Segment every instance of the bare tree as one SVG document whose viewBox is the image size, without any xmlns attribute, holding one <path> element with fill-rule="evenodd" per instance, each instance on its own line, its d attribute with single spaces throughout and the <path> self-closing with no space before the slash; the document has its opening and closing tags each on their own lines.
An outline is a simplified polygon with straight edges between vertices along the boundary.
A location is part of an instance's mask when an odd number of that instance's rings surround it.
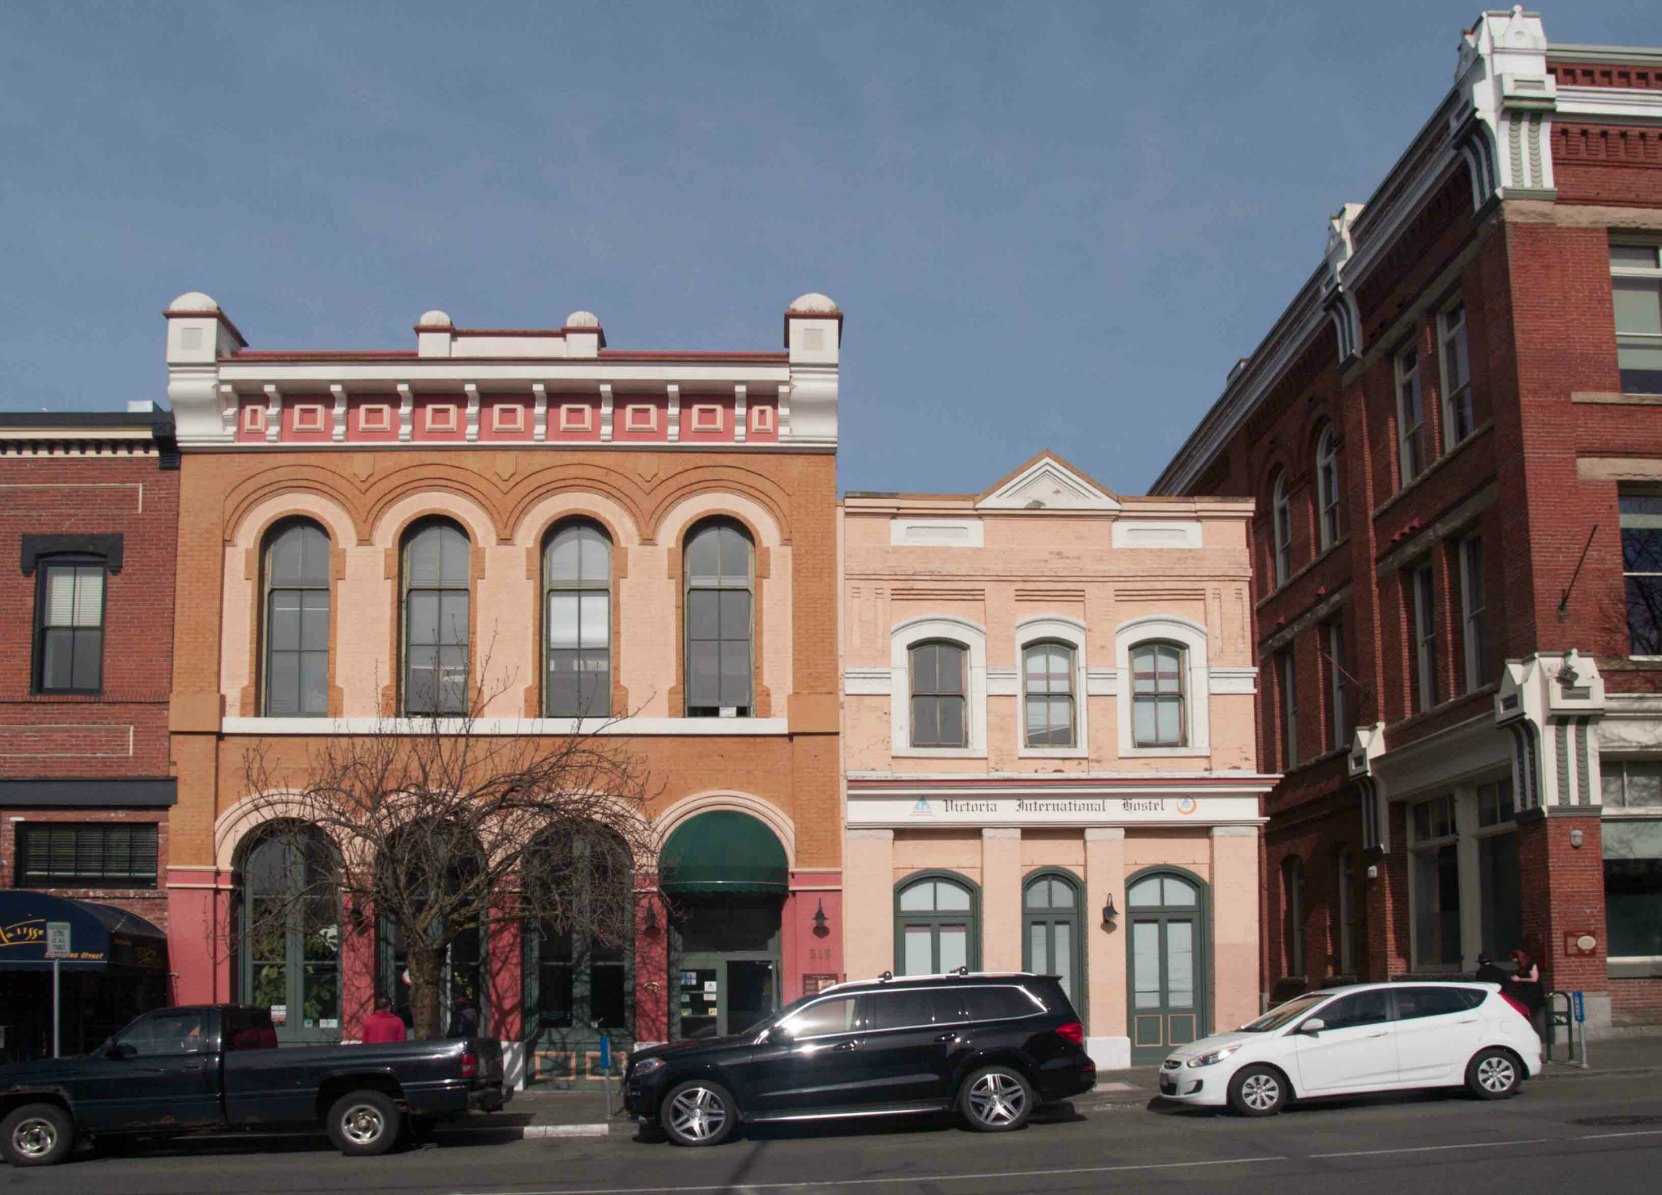
<svg viewBox="0 0 1662 1195">
<path fill-rule="evenodd" d="M 557 933 L 575 932 L 607 947 L 627 942 L 634 917 L 635 871 L 656 858 L 656 845 L 646 813 L 650 775 L 622 737 L 604 733 L 613 723 L 597 719 L 578 734 L 545 737 L 484 724 L 482 712 L 494 695 L 473 687 L 458 714 L 380 720 L 366 733 L 327 738 L 296 759 L 264 747 L 245 754 L 244 776 L 257 819 L 308 844 L 285 854 L 293 862 L 277 896 L 243 918 L 234 931 L 240 940 L 259 940 L 300 922 L 308 936 L 329 918 L 307 912 L 319 907 L 341 911 L 340 933 L 374 934 L 377 917 L 394 928 L 405 954 L 414 1035 L 426 1038 L 444 1033 L 441 991 L 447 952 L 460 936 L 496 925 L 541 922 Z M 320 833 L 334 850 L 315 848 Z"/>
</svg>

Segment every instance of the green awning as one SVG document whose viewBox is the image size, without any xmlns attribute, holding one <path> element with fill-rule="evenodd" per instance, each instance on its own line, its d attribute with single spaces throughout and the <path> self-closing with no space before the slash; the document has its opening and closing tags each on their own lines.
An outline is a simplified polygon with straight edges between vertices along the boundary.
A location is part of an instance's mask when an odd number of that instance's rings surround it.
<svg viewBox="0 0 1662 1195">
<path fill-rule="evenodd" d="M 782 844 L 763 822 L 740 812 L 714 811 L 698 815 L 678 827 L 668 838 L 660 854 L 660 882 L 663 892 L 686 894 L 743 893 L 787 894 L 788 890 L 788 867 Z"/>
</svg>

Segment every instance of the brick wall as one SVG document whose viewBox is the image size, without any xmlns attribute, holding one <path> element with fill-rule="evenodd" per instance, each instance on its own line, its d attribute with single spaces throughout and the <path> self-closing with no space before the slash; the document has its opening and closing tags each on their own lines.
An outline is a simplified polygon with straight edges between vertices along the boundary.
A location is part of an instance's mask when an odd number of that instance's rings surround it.
<svg viewBox="0 0 1662 1195">
<path fill-rule="evenodd" d="M 115 906 L 143 917 L 165 931 L 167 927 L 167 901 L 165 885 L 168 839 L 168 822 L 164 811 L 120 809 L 97 810 L 79 809 L 8 809 L 0 815 L 0 888 L 20 887 L 17 874 L 17 830 L 20 825 L 36 823 L 127 824 L 154 823 L 157 827 L 157 885 L 153 888 L 115 888 L 87 887 L 38 889 L 65 898 Z"/>
</svg>

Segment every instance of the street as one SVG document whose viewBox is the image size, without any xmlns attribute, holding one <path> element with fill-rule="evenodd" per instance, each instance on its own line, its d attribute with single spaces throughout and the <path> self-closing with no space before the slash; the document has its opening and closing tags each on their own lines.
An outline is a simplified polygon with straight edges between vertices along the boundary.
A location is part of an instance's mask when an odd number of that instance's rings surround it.
<svg viewBox="0 0 1662 1195">
<path fill-rule="evenodd" d="M 1559 1075 L 1530 1083 L 1519 1098 L 1493 1105 L 1452 1093 L 1379 1097 L 1305 1106 L 1265 1121 L 1199 1112 L 1106 1107 L 1087 1097 L 1066 1113 L 1011 1135 L 975 1135 L 944 1125 L 917 1123 L 759 1130 L 736 1142 L 710 1150 L 686 1150 L 618 1134 L 599 1138 L 505 1140 L 480 1132 L 449 1132 L 432 1146 L 379 1159 L 346 1160 L 316 1137 L 204 1140 L 118 1156 L 90 1156 L 54 1170 L 2 1172 L 4 1191 L 155 1195 L 368 1192 L 430 1192 L 448 1195 L 643 1195 L 649 1192 L 839 1191 L 976 1193 L 1176 1189 L 1367 1193 L 1388 1191 L 1557 1192 L 1597 1185 L 1600 1195 L 1653 1189 L 1662 1159 L 1662 1074 Z"/>
</svg>

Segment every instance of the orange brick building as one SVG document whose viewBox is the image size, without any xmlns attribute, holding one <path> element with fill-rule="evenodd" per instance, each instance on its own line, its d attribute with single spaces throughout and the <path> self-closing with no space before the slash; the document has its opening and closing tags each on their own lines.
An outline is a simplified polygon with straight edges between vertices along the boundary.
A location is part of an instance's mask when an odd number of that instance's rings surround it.
<svg viewBox="0 0 1662 1195">
<path fill-rule="evenodd" d="M 632 945 L 613 953 L 524 925 L 453 945 L 445 982 L 478 994 L 487 1023 L 526 1078 L 580 1078 L 600 1031 L 629 1042 L 732 1029 L 842 973 L 836 617 L 836 437 L 841 312 L 823 295 L 804 295 L 785 313 L 785 351 L 718 353 L 611 351 L 595 316 L 579 311 L 553 331 L 458 330 L 442 311 L 423 315 L 412 352 L 253 352 L 211 298 L 189 293 L 168 309 L 169 392 L 183 457 L 171 732 L 178 784 L 167 883 L 178 1000 L 250 999 L 269 1004 L 289 1040 L 352 1039 L 377 990 L 399 1002 L 402 968 L 394 933 L 344 909 L 320 965 L 315 944 L 289 942 L 283 959 L 255 959 L 226 932 L 274 840 L 249 812 L 245 754 L 250 747 L 295 760 L 329 738 L 442 710 L 451 677 L 490 681 L 479 732 L 561 735 L 600 713 L 652 769 L 654 823 L 681 863 L 673 881 L 640 890 Z"/>
</svg>

